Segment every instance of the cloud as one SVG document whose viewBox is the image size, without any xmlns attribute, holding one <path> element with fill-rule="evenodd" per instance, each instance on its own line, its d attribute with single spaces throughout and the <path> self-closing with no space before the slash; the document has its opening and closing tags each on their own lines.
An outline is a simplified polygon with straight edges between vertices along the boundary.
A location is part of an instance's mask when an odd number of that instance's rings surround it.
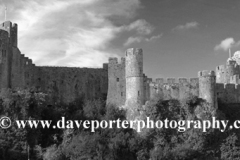
<svg viewBox="0 0 240 160">
<path fill-rule="evenodd" d="M 234 38 L 230 37 L 228 38 L 227 38 L 221 41 L 221 43 L 215 46 L 214 50 L 216 51 L 221 50 L 226 51 L 230 48 L 232 47 L 236 47 L 240 46 L 240 41 L 236 42 L 235 42 Z"/>
<path fill-rule="evenodd" d="M 110 20 L 113 15 L 129 21 L 136 15 L 136 11 L 141 5 L 139 0 L 73 0 L 69 1 L 63 0 L 40 0 L 24 0 L 20 1 L 10 0 L 5 0 L 4 2 L 8 7 L 8 18 L 13 22 L 18 23 L 19 29 L 19 47 L 23 54 L 33 59 L 34 63 L 38 65 L 76 66 L 81 67 L 100 67 L 102 63 L 107 62 L 108 57 L 113 56 L 117 56 L 121 53 L 120 49 L 111 47 L 111 43 L 113 39 L 117 38 L 118 34 L 124 31 L 135 30 L 140 35 L 146 35 L 152 33 L 152 27 L 144 20 L 137 20 L 127 26 L 123 24 L 119 26 L 116 25 Z M 4 19 L 4 15 L 0 13 L 0 18 Z"/>
<path fill-rule="evenodd" d="M 149 42 L 157 39 L 161 38 L 163 34 L 158 34 L 160 35 L 149 37 L 151 38 L 140 37 L 142 36 L 134 37 L 129 37 L 127 40 L 124 44 L 124 46 L 128 46 L 134 43 L 139 43 L 143 41 Z"/>
<path fill-rule="evenodd" d="M 154 29 L 154 27 L 145 20 L 141 19 L 137 20 L 131 23 L 130 25 L 129 25 L 122 28 L 128 31 L 135 30 L 136 30 L 139 35 L 148 35 L 152 33 Z"/>
<path fill-rule="evenodd" d="M 131 44 L 135 43 L 139 43 L 144 39 L 141 37 L 129 37 L 125 43 L 124 42 L 124 46 L 129 46 Z"/>
<path fill-rule="evenodd" d="M 149 23 L 145 20 L 143 19 L 139 19 L 133 22 L 128 25 L 122 26 L 120 30 L 125 31 L 136 31 L 136 35 L 130 36 L 123 45 L 126 46 L 128 46 L 134 43 L 139 43 L 143 41 L 145 41 L 149 42 L 156 39 L 160 38 L 163 35 L 152 36 L 149 38 L 145 37 L 151 34 L 154 30 L 155 28 Z"/>
<path fill-rule="evenodd" d="M 172 29 L 172 31 L 179 31 L 191 29 L 196 28 L 199 26 L 199 23 L 195 21 L 196 22 L 189 22 L 183 25 L 179 25 Z"/>
<path fill-rule="evenodd" d="M 157 39 L 161 38 L 163 35 L 164 34 L 158 34 L 160 35 L 149 37 L 151 38 L 145 38 L 145 40 L 149 42 L 154 40 Z"/>
</svg>

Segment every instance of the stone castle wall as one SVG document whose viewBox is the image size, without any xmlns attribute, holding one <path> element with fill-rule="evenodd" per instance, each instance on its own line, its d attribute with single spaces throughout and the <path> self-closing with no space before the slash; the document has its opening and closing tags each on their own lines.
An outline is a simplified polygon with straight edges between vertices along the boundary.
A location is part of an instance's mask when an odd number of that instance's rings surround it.
<svg viewBox="0 0 240 160">
<path fill-rule="evenodd" d="M 117 58 L 109 58 L 108 69 L 108 88 L 107 103 L 112 104 L 117 104 L 115 105 L 120 106 L 124 105 L 126 98 L 126 88 L 125 69 L 125 58 L 121 58 L 121 60 L 119 63 Z"/>
<path fill-rule="evenodd" d="M 238 64 L 237 65 L 236 61 L 230 60 L 228 60 L 226 64 L 227 65 L 221 65 L 216 67 L 216 79 L 217 83 L 233 83 L 233 77 L 234 75 L 238 75 L 239 78 L 240 72 L 240 68 Z"/>
<path fill-rule="evenodd" d="M 0 25 L 0 89 L 5 88 L 33 88 L 48 94 L 49 96 L 49 102 L 61 102 L 68 103 L 74 101 L 75 99 L 83 97 L 87 99 L 103 98 L 107 98 L 108 84 L 108 65 L 104 63 L 103 68 L 81 68 L 59 67 L 50 67 L 36 66 L 32 62 L 32 60 L 22 54 L 21 53 L 17 46 L 17 25 L 10 22 L 5 22 Z"/>
<path fill-rule="evenodd" d="M 109 58 L 109 64 L 103 64 L 103 68 L 84 68 L 62 67 L 57 67 L 35 66 L 30 59 L 22 54 L 18 48 L 17 43 L 17 24 L 13 24 L 8 21 L 0 25 L 0 89 L 5 88 L 33 88 L 37 90 L 42 91 L 48 94 L 52 102 L 63 102 L 68 103 L 73 101 L 78 98 L 85 97 L 86 99 L 107 98 L 107 103 L 115 104 L 118 106 L 123 106 L 127 104 L 126 102 L 133 102 L 136 104 L 143 104 L 150 99 L 156 96 L 163 99 L 185 99 L 188 97 L 196 96 L 202 98 L 215 106 L 217 98 L 226 103 L 240 103 L 240 79 L 239 81 L 240 69 L 238 59 L 228 58 L 226 65 L 221 65 L 216 68 L 216 73 L 207 71 L 198 72 L 198 78 L 189 78 L 191 79 L 181 78 L 177 79 L 173 78 L 166 78 L 168 79 L 158 78 L 155 83 L 143 73 L 143 54 L 141 49 L 128 49 L 125 54 L 125 58 L 121 58 L 119 62 L 117 58 Z"/>
<path fill-rule="evenodd" d="M 156 97 L 160 98 L 164 100 L 173 99 L 183 100 L 195 96 L 205 99 L 208 102 L 213 106 L 217 106 L 217 100 L 227 103 L 240 103 L 240 79 L 239 81 L 240 68 L 236 61 L 229 59 L 225 65 L 221 65 L 216 68 L 216 75 L 214 71 L 202 71 L 198 73 L 198 77 L 189 79 L 185 78 L 165 78 L 167 79 L 161 78 L 156 79 L 156 82 L 152 82 L 152 79 L 143 74 L 143 104 L 152 98 Z M 120 96 L 126 94 L 126 88 L 131 88 L 135 86 L 134 90 L 141 90 L 141 85 L 138 85 L 139 87 L 131 83 L 125 83 L 125 76 L 128 77 L 125 72 L 135 73 L 134 77 L 138 77 L 141 69 L 142 72 L 142 67 L 138 64 L 142 64 L 142 60 L 139 60 L 139 57 L 131 57 L 131 65 L 124 64 L 125 60 L 118 64 L 117 62 L 117 58 L 109 58 L 109 84 L 108 99 L 108 103 L 114 103 L 120 106 L 125 105 L 126 100 L 126 96 Z M 121 83 L 117 83 L 117 79 L 119 79 Z"/>
<path fill-rule="evenodd" d="M 52 100 L 55 102 L 71 102 L 78 98 L 84 96 L 84 98 L 89 99 L 106 98 L 107 94 L 107 87 L 108 83 L 107 70 L 102 68 L 97 69 L 89 68 L 84 68 L 52 67 L 36 67 L 35 72 L 34 78 L 32 82 L 31 86 L 37 87 L 38 89 L 51 96 Z"/>
<path fill-rule="evenodd" d="M 165 78 L 159 78 L 155 80 L 157 81 L 155 82 L 151 82 L 150 85 L 150 99 L 156 97 L 156 96 L 162 99 L 169 99 L 174 98 L 172 99 L 177 99 L 181 100 L 192 96 L 199 96 L 199 79 L 197 78 L 189 78 L 191 79 L 183 78 L 178 78 L 180 79 L 172 78 L 163 79 Z"/>
<path fill-rule="evenodd" d="M 110 104 L 116 104 L 117 106 L 121 106 L 125 105 L 126 99 L 126 60 L 125 56 L 124 59 L 122 56 L 121 60 L 117 60 L 119 59 L 115 57 L 111 57 L 113 58 L 109 58 L 108 69 L 108 88 L 107 103 Z M 142 93 L 143 99 L 143 103 L 145 103 L 150 97 L 150 82 L 152 82 L 152 79 L 147 77 L 146 75 L 141 72 L 142 76 L 143 89 Z M 130 71 L 131 73 L 134 71 Z"/>
</svg>

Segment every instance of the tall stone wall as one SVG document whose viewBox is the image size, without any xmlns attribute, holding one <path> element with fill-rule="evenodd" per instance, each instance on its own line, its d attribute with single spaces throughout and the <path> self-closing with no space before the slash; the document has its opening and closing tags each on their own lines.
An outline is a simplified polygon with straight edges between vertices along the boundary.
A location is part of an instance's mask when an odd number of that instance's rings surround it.
<svg viewBox="0 0 240 160">
<path fill-rule="evenodd" d="M 24 56 L 17 47 L 18 43 L 18 28 L 17 24 L 13 24 L 9 21 L 0 24 L 0 89 L 5 88 L 33 88 L 48 94 L 50 102 L 61 102 L 68 103 L 78 98 L 83 97 L 87 99 L 103 98 L 107 97 L 107 103 L 115 104 L 118 106 L 139 106 L 130 108 L 130 110 L 138 110 L 138 107 L 143 105 L 147 101 L 152 98 L 157 96 L 163 99 L 185 99 L 192 96 L 197 96 L 204 99 L 215 106 L 216 104 L 216 97 L 220 100 L 226 103 L 240 103 L 240 74 L 240 68 L 236 60 L 229 58 L 226 64 L 216 67 L 216 78 L 214 72 L 206 71 L 199 72 L 199 78 L 178 78 L 180 79 L 170 78 L 165 79 L 159 78 L 154 82 L 143 73 L 143 56 L 142 49 L 136 49 L 132 48 L 127 50 L 124 58 L 122 58 L 119 63 L 117 58 L 109 58 L 109 64 L 103 64 L 103 68 L 81 68 L 59 67 L 55 67 L 35 66 L 29 58 Z"/>
<path fill-rule="evenodd" d="M 9 43 L 9 33 L 5 30 L 1 30 L 0 28 L 0 55 L 1 59 L 0 68 L 0 84 L 1 88 L 6 87 L 10 87 L 10 62 L 12 55 L 12 49 Z"/>
<path fill-rule="evenodd" d="M 152 78 L 148 78 L 144 73 L 143 76 L 143 103 L 146 104 L 144 103 L 150 99 L 150 83 L 152 82 Z"/>
<path fill-rule="evenodd" d="M 172 78 L 163 79 L 165 78 L 159 78 L 154 82 L 150 83 L 150 99 L 156 97 L 166 100 L 171 99 L 177 99 L 181 100 L 185 99 L 189 97 L 195 96 L 199 96 L 199 79 L 197 78 L 189 78 L 191 79 L 183 78 L 178 78 L 180 79 Z"/>
<path fill-rule="evenodd" d="M 103 98 L 105 99 L 107 95 L 108 85 L 108 70 L 105 63 L 103 68 L 81 68 L 59 67 L 45 67 L 35 66 L 30 59 L 21 54 L 18 48 L 13 47 L 7 52 L 6 61 L 3 55 L 3 63 L 1 63 L 1 83 L 1 88 L 31 88 L 36 89 L 45 93 L 49 95 L 48 101 L 52 103 L 55 102 L 61 102 L 68 103 L 73 101 L 78 98 L 83 97 L 87 99 Z"/>
<path fill-rule="evenodd" d="M 225 103 L 240 103 L 240 86 L 239 84 L 235 85 L 237 84 L 229 84 L 217 83 L 216 86 L 216 90 L 217 98 L 221 101 Z"/>
<path fill-rule="evenodd" d="M 29 78 L 29 85 L 35 87 L 39 90 L 43 91 L 43 92 L 48 94 L 51 99 L 50 101 L 55 102 L 61 102 L 68 103 L 73 101 L 78 98 L 84 97 L 86 99 L 94 99 L 101 98 L 105 99 L 107 95 L 108 81 L 107 70 L 102 68 L 81 68 L 59 67 L 41 67 L 37 66 L 35 70 L 35 74 L 32 82 Z"/>
<path fill-rule="evenodd" d="M 18 48 L 14 47 L 12 49 L 12 56 L 10 65 L 11 67 L 11 78 L 10 84 L 11 88 L 26 88 L 33 87 L 32 85 L 33 83 L 36 71 L 35 63 L 34 65 L 32 62 L 32 60 L 26 57 L 22 54 L 21 53 Z"/>
<path fill-rule="evenodd" d="M 48 94 L 49 99 L 48 100 L 53 103 L 57 102 L 61 102 L 68 103 L 73 101 L 78 98 L 84 97 L 85 99 L 106 98 L 108 90 L 108 64 L 103 64 L 103 68 L 81 68 L 59 67 L 44 67 L 36 66 L 32 62 L 32 60 L 22 54 L 21 53 L 17 46 L 17 24 L 12 24 L 9 20 L 0 25 L 0 89 L 7 88 L 33 88 Z"/>
</svg>

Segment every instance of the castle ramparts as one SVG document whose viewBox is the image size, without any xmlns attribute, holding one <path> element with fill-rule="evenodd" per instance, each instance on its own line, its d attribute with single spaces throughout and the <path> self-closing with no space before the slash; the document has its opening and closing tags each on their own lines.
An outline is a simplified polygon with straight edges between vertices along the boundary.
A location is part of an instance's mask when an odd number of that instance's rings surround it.
<svg viewBox="0 0 240 160">
<path fill-rule="evenodd" d="M 226 64 L 216 67 L 216 72 L 212 71 L 199 71 L 198 77 L 189 79 L 185 78 L 159 78 L 154 82 L 143 73 L 143 53 L 142 49 L 131 48 L 126 51 L 125 57 L 118 61 L 118 58 L 109 58 L 109 63 L 104 63 L 102 68 L 88 68 L 66 67 L 36 66 L 31 59 L 23 55 L 18 48 L 17 31 L 17 25 L 7 21 L 0 25 L 0 89 L 5 88 L 32 88 L 47 93 L 51 102 L 61 102 L 68 103 L 74 101 L 75 99 L 84 97 L 88 99 L 103 98 L 107 98 L 107 103 L 125 107 L 131 110 L 129 117 L 135 116 L 135 110 L 139 111 L 146 102 L 152 98 L 157 97 L 165 100 L 170 99 L 177 99 L 181 100 L 189 97 L 196 96 L 205 100 L 213 107 L 217 107 L 217 100 L 227 103 L 240 103 L 240 82 L 239 78 L 240 72 L 240 52 L 238 52 L 228 59 Z"/>
<path fill-rule="evenodd" d="M 5 88 L 32 88 L 36 90 L 41 91 L 49 95 L 49 102 L 61 102 L 68 103 L 73 101 L 76 99 L 84 97 L 87 99 L 106 98 L 108 89 L 108 64 L 103 64 L 103 68 L 91 68 L 51 67 L 37 66 L 33 64 L 31 58 L 26 57 L 22 54 L 18 48 L 17 43 L 17 24 L 13 24 L 9 21 L 0 24 L 0 89 Z"/>
<path fill-rule="evenodd" d="M 127 107 L 131 109 L 129 104 L 128 99 L 125 95 L 128 91 L 132 93 L 129 94 L 130 100 L 136 104 L 140 104 L 144 105 L 145 102 L 153 98 L 157 97 L 164 100 L 174 99 L 183 100 L 192 97 L 199 97 L 208 102 L 211 107 L 217 108 L 217 102 L 220 101 L 226 103 L 233 104 L 240 103 L 240 82 L 239 78 L 240 70 L 239 64 L 240 60 L 240 52 L 235 52 L 239 54 L 239 55 L 235 55 L 227 60 L 226 65 L 221 65 L 216 68 L 216 72 L 212 71 L 202 71 L 198 72 L 198 77 L 189 79 L 185 78 L 157 78 L 155 82 L 154 82 L 144 74 L 142 68 L 143 64 L 143 60 L 142 58 L 143 54 L 141 49 L 129 49 L 126 53 L 125 58 L 129 60 L 125 60 L 120 62 L 122 63 L 117 63 L 117 58 L 109 58 L 109 70 L 108 68 L 109 76 L 109 86 L 115 86 L 115 89 L 108 88 L 108 103 L 113 103 L 118 105 Z M 127 84 L 127 82 L 129 77 L 134 77 Z M 132 58 L 127 58 L 129 54 Z M 140 51 L 140 55 L 139 53 L 134 51 Z M 110 62 L 114 59 L 114 63 Z M 118 80 L 122 80 L 119 84 Z M 142 95 L 137 93 L 141 93 L 143 91 Z M 140 97 L 143 100 L 139 100 Z M 114 95 L 114 98 L 111 97 Z M 131 103 L 132 106 L 134 103 Z"/>
</svg>

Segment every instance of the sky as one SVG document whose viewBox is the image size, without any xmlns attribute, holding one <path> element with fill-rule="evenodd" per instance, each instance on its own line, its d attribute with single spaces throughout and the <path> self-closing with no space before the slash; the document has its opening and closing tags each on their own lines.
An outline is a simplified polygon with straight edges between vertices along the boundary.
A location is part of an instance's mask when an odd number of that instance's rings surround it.
<svg viewBox="0 0 240 160">
<path fill-rule="evenodd" d="M 102 67 L 102 63 L 107 63 L 109 57 L 123 57 L 125 52 L 129 48 L 142 48 L 144 56 L 144 73 L 149 77 L 155 78 L 180 77 L 197 77 L 197 72 L 203 70 L 215 70 L 216 66 L 225 64 L 228 57 L 228 49 L 231 48 L 232 53 L 240 49 L 240 22 L 239 18 L 240 0 L 130 0 L 0 0 L 0 18 L 3 23 L 4 17 L 5 6 L 7 6 L 7 20 L 17 23 L 19 28 L 18 32 L 19 44 L 18 46 L 21 52 L 33 60 L 36 65 L 43 66 L 95 67 Z"/>
</svg>

